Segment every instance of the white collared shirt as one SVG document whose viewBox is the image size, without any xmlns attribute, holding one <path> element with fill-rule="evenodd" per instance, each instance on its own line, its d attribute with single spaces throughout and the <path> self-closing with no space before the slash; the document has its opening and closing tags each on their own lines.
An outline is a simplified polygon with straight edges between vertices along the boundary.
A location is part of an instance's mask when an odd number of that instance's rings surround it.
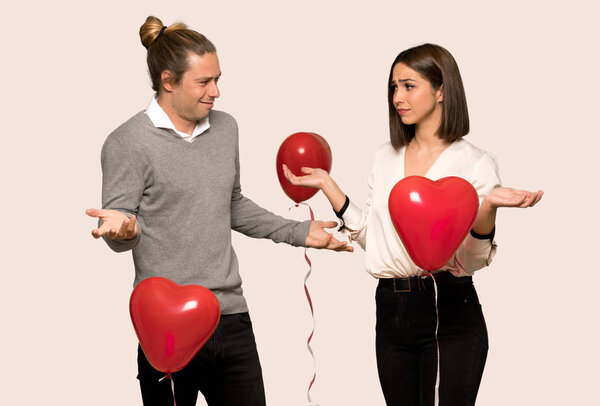
<svg viewBox="0 0 600 406">
<path fill-rule="evenodd" d="M 169 129 L 173 131 L 183 139 L 188 142 L 192 142 L 196 137 L 206 131 L 210 127 L 209 118 L 207 117 L 204 119 L 197 122 L 192 134 L 191 135 L 178 131 L 175 127 L 166 113 L 158 103 L 155 94 L 151 99 L 145 112 L 155 127 Z"/>
</svg>

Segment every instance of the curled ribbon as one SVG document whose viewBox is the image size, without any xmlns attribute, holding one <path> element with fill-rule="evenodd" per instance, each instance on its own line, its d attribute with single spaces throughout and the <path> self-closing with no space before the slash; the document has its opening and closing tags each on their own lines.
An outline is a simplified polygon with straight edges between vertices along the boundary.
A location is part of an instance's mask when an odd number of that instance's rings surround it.
<svg viewBox="0 0 600 406">
<path fill-rule="evenodd" d="M 306 284 L 311 274 L 312 270 L 312 264 L 308 256 L 307 251 L 305 247 L 304 254 L 305 259 L 309 266 L 309 268 L 305 276 L 304 281 L 304 289 L 305 293 L 310 309 L 313 322 L 313 327 L 311 332 L 307 340 L 307 348 L 312 358 L 313 362 L 313 376 L 309 384 L 307 391 L 307 398 L 308 406 L 319 406 L 318 404 L 314 403 L 311 398 L 310 391 L 315 381 L 316 377 L 316 363 L 313 351 L 310 345 L 315 329 L 315 324 L 314 311 L 312 302 L 310 294 Z M 291 207 L 290 206 L 290 210 L 294 207 L 299 207 L 300 204 L 307 206 L 309 210 L 310 216 L 311 221 L 314 221 L 314 214 L 311 207 L 306 203 L 300 202 Z"/>
<path fill-rule="evenodd" d="M 436 319 L 436 325 L 435 334 L 437 354 L 437 366 L 435 388 L 434 387 L 435 392 L 434 396 L 435 398 L 435 406 L 439 406 L 439 395 L 440 373 L 440 354 L 438 338 L 439 321 L 438 300 L 438 295 L 437 286 L 434 275 L 428 272 L 424 274 L 433 280 L 435 297 Z"/>
</svg>

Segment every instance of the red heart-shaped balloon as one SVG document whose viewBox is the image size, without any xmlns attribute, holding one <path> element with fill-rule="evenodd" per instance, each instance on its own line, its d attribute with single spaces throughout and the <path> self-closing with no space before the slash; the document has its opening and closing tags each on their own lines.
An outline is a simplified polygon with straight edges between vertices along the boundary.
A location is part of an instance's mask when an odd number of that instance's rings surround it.
<svg viewBox="0 0 600 406">
<path fill-rule="evenodd" d="M 330 147 L 326 140 L 318 134 L 306 132 L 299 132 L 291 135 L 284 140 L 278 151 L 276 161 L 276 168 L 277 174 L 280 184 L 286 195 L 297 203 L 301 202 L 308 199 L 318 192 L 318 189 L 293 185 L 285 178 L 282 168 L 282 164 L 286 164 L 292 173 L 297 176 L 305 175 L 301 171 L 302 167 L 320 168 L 330 173 L 332 162 L 332 155 Z"/>
<path fill-rule="evenodd" d="M 392 188 L 389 198 L 389 211 L 395 228 L 410 256 L 417 266 L 429 271 L 436 270 L 445 265 L 456 251 L 467 235 L 476 217 L 479 205 L 478 193 L 469 182 L 459 177 L 448 177 L 433 181 L 427 178 L 419 176 L 410 176 L 401 180 Z"/>
<path fill-rule="evenodd" d="M 156 369 L 165 373 L 173 373 L 184 368 L 212 335 L 219 321 L 220 315 L 220 307 L 216 296 L 207 288 L 197 285 L 189 285 L 181 286 L 171 280 L 160 277 L 153 277 L 144 280 L 137 285 L 130 296 L 130 313 L 133 325 L 145 355 L 152 366 Z"/>
</svg>

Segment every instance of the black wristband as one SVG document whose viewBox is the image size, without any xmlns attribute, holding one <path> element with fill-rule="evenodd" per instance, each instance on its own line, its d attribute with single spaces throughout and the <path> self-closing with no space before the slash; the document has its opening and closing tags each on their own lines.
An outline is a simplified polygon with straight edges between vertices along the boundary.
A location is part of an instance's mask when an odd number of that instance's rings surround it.
<svg viewBox="0 0 600 406">
<path fill-rule="evenodd" d="M 491 241 L 493 241 L 495 234 L 495 224 L 492 230 L 489 234 L 483 235 L 477 233 L 473 231 L 473 229 L 470 230 L 470 233 L 474 238 L 478 239 L 483 240 L 489 239 Z"/>
<path fill-rule="evenodd" d="M 346 197 L 345 195 L 346 199 L 343 205 L 339 211 L 335 211 L 334 209 L 335 216 L 341 219 L 342 219 L 342 217 L 349 205 L 349 199 L 347 195 Z"/>
<path fill-rule="evenodd" d="M 334 210 L 335 215 L 341 220 L 341 225 L 338 229 L 338 231 L 340 231 L 344 228 L 345 224 L 342 216 L 343 216 L 349 205 L 349 199 L 347 195 L 346 194 L 346 199 L 342 207 L 339 211 L 336 211 Z"/>
</svg>

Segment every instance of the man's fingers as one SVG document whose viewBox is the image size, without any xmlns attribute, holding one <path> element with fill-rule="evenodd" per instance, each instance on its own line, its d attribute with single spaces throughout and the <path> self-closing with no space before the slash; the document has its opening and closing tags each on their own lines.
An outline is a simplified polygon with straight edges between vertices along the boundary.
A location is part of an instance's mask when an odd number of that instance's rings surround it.
<svg viewBox="0 0 600 406">
<path fill-rule="evenodd" d="M 134 233 L 136 225 L 136 216 L 134 215 L 132 215 L 129 220 L 129 224 L 127 230 L 128 234 Z"/>
<path fill-rule="evenodd" d="M 334 221 L 320 221 L 320 224 L 325 228 L 333 228 L 338 226 L 338 223 Z"/>
<path fill-rule="evenodd" d="M 118 234 L 118 230 L 113 228 L 114 229 L 110 229 L 106 234 L 108 239 L 113 240 L 117 239 Z"/>
<path fill-rule="evenodd" d="M 348 244 L 349 243 L 345 241 L 341 241 L 332 236 L 332 237 L 330 240 L 330 244 L 329 248 L 336 249 L 343 248 L 347 246 Z"/>
<path fill-rule="evenodd" d="M 354 248 L 351 246 L 349 246 L 347 242 L 341 242 L 337 240 L 333 237 L 329 247 L 327 248 L 340 252 L 353 252 Z"/>
<path fill-rule="evenodd" d="M 88 216 L 93 217 L 99 217 L 99 212 L 100 210 L 94 208 L 90 208 L 85 211 L 85 212 Z"/>
<path fill-rule="evenodd" d="M 119 239 L 129 239 L 135 237 L 137 230 L 137 219 L 135 215 L 133 215 L 129 218 L 122 212 L 115 210 L 99 209 L 91 208 L 86 210 L 86 214 L 92 217 L 96 217 L 101 219 L 102 223 L 100 227 L 92 231 L 92 237 L 97 238 L 104 236 L 112 240 Z"/>
<path fill-rule="evenodd" d="M 322 249 L 323 248 L 340 252 L 342 251 L 351 252 L 355 251 L 353 247 L 348 245 L 348 242 L 342 242 L 338 240 L 330 233 L 326 233 L 326 238 L 325 236 L 316 238 L 307 239 L 307 247 Z"/>
<path fill-rule="evenodd" d="M 120 227 L 117 233 L 117 237 L 120 239 L 124 239 L 127 234 L 130 221 L 129 219 L 124 219 L 122 222 Z"/>
<path fill-rule="evenodd" d="M 94 238 L 99 238 L 103 236 L 108 234 L 110 230 L 109 226 L 108 226 L 104 223 L 98 228 L 92 231 L 92 236 L 94 236 Z"/>
<path fill-rule="evenodd" d="M 332 233 L 327 233 L 327 237 L 326 240 L 324 236 L 323 241 L 324 241 L 328 244 L 332 242 L 332 241 L 336 239 L 334 238 Z"/>
<path fill-rule="evenodd" d="M 314 239 L 313 240 L 313 247 L 316 248 L 326 248 L 330 247 L 333 238 L 333 234 L 325 232 L 325 234 L 324 235 L 320 235 Z"/>
</svg>

